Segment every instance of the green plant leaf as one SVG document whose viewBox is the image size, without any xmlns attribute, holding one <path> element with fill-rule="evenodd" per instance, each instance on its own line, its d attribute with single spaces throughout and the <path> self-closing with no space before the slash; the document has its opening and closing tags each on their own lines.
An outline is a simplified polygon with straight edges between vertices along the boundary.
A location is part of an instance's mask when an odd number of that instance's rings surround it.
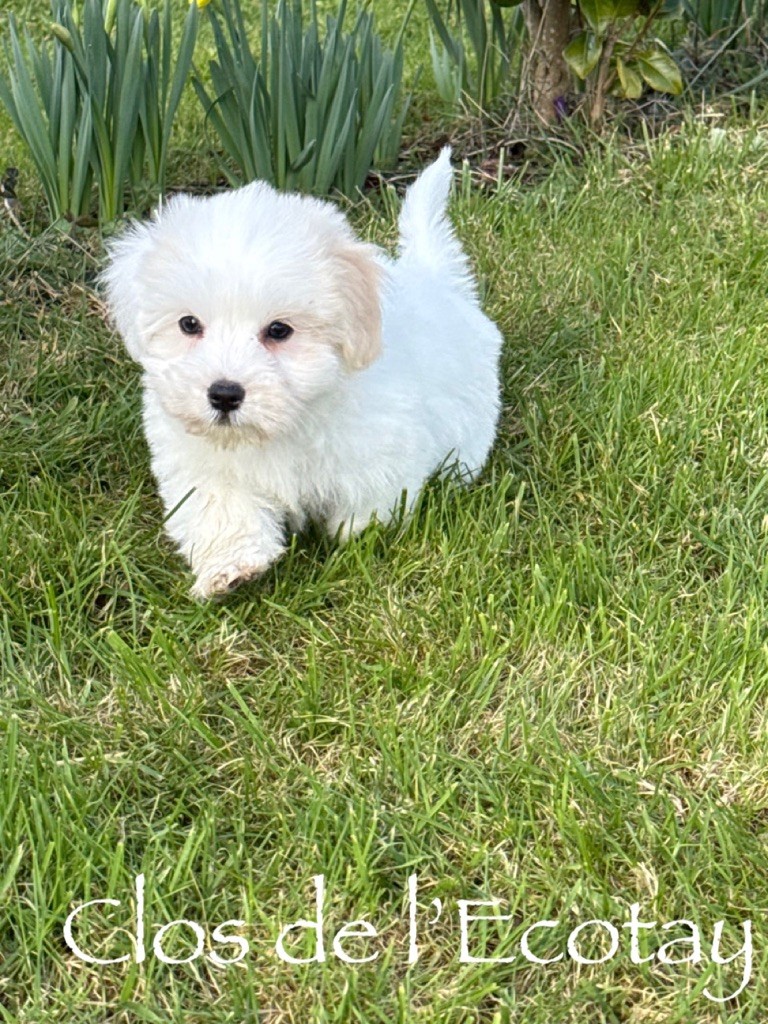
<svg viewBox="0 0 768 1024">
<path fill-rule="evenodd" d="M 316 147 L 316 140 L 312 139 L 302 151 L 291 166 L 291 171 L 295 173 L 299 172 L 304 168 L 311 158 Z"/>
<path fill-rule="evenodd" d="M 454 62 L 458 62 L 460 58 L 460 49 L 461 44 L 460 37 L 457 37 L 452 34 L 437 5 L 435 0 L 425 0 L 426 6 L 436 30 L 442 43 Z"/>
<path fill-rule="evenodd" d="M 581 79 L 586 79 L 598 64 L 602 52 L 603 42 L 590 32 L 582 32 L 572 40 L 563 52 L 565 60 L 577 76 Z"/>
<path fill-rule="evenodd" d="M 15 23 L 11 20 L 11 42 L 13 58 L 13 68 L 10 81 L 13 105 L 17 112 L 18 123 L 23 137 L 30 150 L 44 186 L 52 215 L 56 210 L 56 215 L 60 216 L 65 212 L 60 206 L 57 183 L 57 160 L 48 132 L 45 113 L 44 98 L 42 109 L 21 46 L 15 27 Z M 32 52 L 34 44 L 27 35 L 28 54 Z"/>
<path fill-rule="evenodd" d="M 623 98 L 632 99 L 637 99 L 642 95 L 643 89 L 643 79 L 635 66 L 626 64 L 621 58 L 616 58 L 616 68 L 620 84 L 620 94 Z"/>
<path fill-rule="evenodd" d="M 658 8 L 657 15 L 660 18 L 677 18 L 682 16 L 684 7 L 682 0 L 663 0 L 659 5 L 658 0 L 640 0 L 639 7 L 639 12 L 645 17 Z"/>
<path fill-rule="evenodd" d="M 678 95 L 682 92 L 683 86 L 680 69 L 670 55 L 660 49 L 652 49 L 637 55 L 637 67 L 644 80 L 656 91 Z"/>
<path fill-rule="evenodd" d="M 397 158 L 407 103 L 400 94 L 403 70 L 402 29 L 394 50 L 386 48 L 374 29 L 373 15 L 361 5 L 351 32 L 344 31 L 345 1 L 338 6 L 336 17 L 328 17 L 324 34 L 319 27 L 317 5 L 312 1 L 308 23 L 303 18 L 301 0 L 280 0 L 273 13 L 263 4 L 260 57 L 255 59 L 250 49 L 237 0 L 220 0 L 209 8 L 217 59 L 210 64 L 211 91 L 198 74 L 193 79 L 194 88 L 229 162 L 223 171 L 232 179 L 234 166 L 242 179 L 264 178 L 279 186 L 323 194 L 335 187 L 352 194 L 365 180 L 375 157 Z M 408 4 L 406 21 L 414 5 Z"/>
<path fill-rule="evenodd" d="M 617 22 L 639 12 L 639 0 L 578 0 L 579 9 L 593 31 L 600 36 L 604 36 L 610 27 Z"/>
<path fill-rule="evenodd" d="M 157 182 L 161 189 L 164 185 L 165 170 L 171 133 L 184 87 L 189 77 L 199 24 L 198 8 L 195 4 L 191 4 L 185 19 L 181 38 L 177 52 L 175 67 L 170 77 L 170 61 L 167 52 L 163 52 L 162 77 L 161 87 L 163 102 L 168 94 L 167 104 L 161 114 L 163 128 Z M 164 24 L 164 34 L 163 45 L 170 48 L 170 32 L 171 20 L 169 14 Z M 166 9 L 170 9 L 169 2 Z"/>
<path fill-rule="evenodd" d="M 128 188 L 147 179 L 147 163 L 151 184 L 162 185 L 170 130 L 191 63 L 198 17 L 197 7 L 193 5 L 187 14 L 175 58 L 171 38 L 171 0 L 164 0 L 163 17 L 135 0 L 113 0 L 106 25 L 104 0 L 84 0 L 76 7 L 68 0 L 52 2 L 53 40 L 38 46 L 26 32 L 23 46 L 13 18 L 9 19 L 10 41 L 4 45 L 9 77 L 0 76 L 0 98 L 29 149 L 45 190 L 52 219 L 56 221 L 65 216 L 77 218 L 89 212 L 92 184 L 98 184 L 100 221 L 104 224 L 123 214 Z"/>
<path fill-rule="evenodd" d="M 465 93 L 480 110 L 488 110 L 509 86 L 512 67 L 521 70 L 524 61 L 515 59 L 522 53 L 526 34 L 524 19 L 517 0 L 502 0 L 488 4 L 483 0 L 449 0 L 441 5 L 435 0 L 424 0 L 435 36 L 430 35 L 430 54 L 435 80 L 442 97 L 456 104 Z M 506 15 L 504 7 L 515 8 Z"/>
</svg>

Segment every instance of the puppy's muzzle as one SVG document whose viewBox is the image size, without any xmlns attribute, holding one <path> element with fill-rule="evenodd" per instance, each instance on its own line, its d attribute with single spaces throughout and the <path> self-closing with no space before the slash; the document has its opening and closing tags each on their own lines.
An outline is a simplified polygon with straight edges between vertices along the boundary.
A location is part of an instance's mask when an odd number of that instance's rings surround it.
<svg viewBox="0 0 768 1024">
<path fill-rule="evenodd" d="M 245 397 L 245 390 L 239 383 L 226 380 L 218 380 L 208 387 L 207 395 L 209 402 L 213 409 L 222 414 L 227 414 L 239 408 Z"/>
</svg>

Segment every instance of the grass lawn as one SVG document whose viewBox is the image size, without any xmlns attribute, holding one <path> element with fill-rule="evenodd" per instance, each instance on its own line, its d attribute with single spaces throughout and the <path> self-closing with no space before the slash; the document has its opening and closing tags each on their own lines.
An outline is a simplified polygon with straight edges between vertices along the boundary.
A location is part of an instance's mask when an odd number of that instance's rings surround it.
<svg viewBox="0 0 768 1024">
<path fill-rule="evenodd" d="M 388 529 L 373 527 L 341 549 L 314 535 L 301 537 L 268 576 L 218 604 L 197 605 L 186 595 L 191 579 L 165 539 L 141 430 L 139 376 L 107 324 L 91 283 L 101 260 L 98 239 L 85 233 L 72 243 L 51 232 L 25 237 L 0 219 L 0 730 L 0 1020 L 25 1024 L 230 1024 L 335 1022 L 524 1024 L 765 1024 L 768 993 L 768 354 L 768 113 L 718 134 L 696 122 L 630 153 L 608 144 L 576 167 L 557 163 L 541 183 L 481 192 L 459 177 L 452 211 L 484 284 L 485 305 L 505 333 L 503 418 L 492 462 L 478 487 L 429 486 L 413 519 Z M 233 959 L 238 948 L 216 940 L 214 928 L 236 918 L 250 950 L 238 965 L 164 964 L 151 949 L 157 928 L 181 917 L 205 932 L 205 951 Z M 529 941 L 542 960 L 566 952 L 569 933 L 594 918 L 618 927 L 619 949 L 603 963 L 535 963 L 521 953 L 521 935 L 536 921 L 558 922 Z M 275 953 L 281 927 L 315 915 L 313 875 L 325 876 L 325 962 L 294 966 Z M 86 964 L 63 940 L 66 916 L 87 900 L 115 899 L 78 915 L 74 935 L 92 957 L 116 958 L 133 950 L 135 877 L 146 876 L 146 961 Z M 687 918 L 702 931 L 699 963 L 633 963 L 626 921 L 639 903 L 642 957 L 685 935 L 670 957 L 689 958 L 691 928 L 663 924 Z M 507 920 L 466 926 L 470 953 L 513 961 L 462 965 L 459 901 L 496 899 Z M 720 957 L 738 954 L 752 919 L 755 961 L 742 995 L 723 1005 L 710 1000 L 740 988 L 747 955 L 722 968 L 711 964 L 715 924 L 725 920 Z M 359 230 L 385 245 L 393 239 L 392 205 L 372 199 L 350 210 Z M 372 963 L 344 964 L 331 949 L 338 928 L 364 917 L 376 928 L 376 938 L 343 939 L 345 953 Z M 161 935 L 163 955 L 182 959 L 195 952 L 196 931 L 182 924 Z M 28 166 L 5 120 L 0 137 L 25 176 L 24 203 L 41 202 Z M 610 930 L 592 926 L 577 941 L 582 960 L 610 952 Z M 410 965 L 408 877 L 417 875 L 417 961 Z M 285 946 L 297 958 L 317 950 L 308 929 Z"/>
</svg>

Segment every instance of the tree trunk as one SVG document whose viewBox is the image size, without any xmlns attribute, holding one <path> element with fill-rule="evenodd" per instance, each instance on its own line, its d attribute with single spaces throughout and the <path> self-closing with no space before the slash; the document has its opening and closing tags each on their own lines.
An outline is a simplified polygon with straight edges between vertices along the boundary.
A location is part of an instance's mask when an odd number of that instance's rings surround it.
<svg viewBox="0 0 768 1024">
<path fill-rule="evenodd" d="M 569 70 L 562 53 L 570 41 L 572 22 L 571 0 L 523 0 L 523 11 L 529 35 L 528 86 L 532 108 L 545 123 L 550 123 L 564 113 L 566 96 L 570 80 Z"/>
</svg>

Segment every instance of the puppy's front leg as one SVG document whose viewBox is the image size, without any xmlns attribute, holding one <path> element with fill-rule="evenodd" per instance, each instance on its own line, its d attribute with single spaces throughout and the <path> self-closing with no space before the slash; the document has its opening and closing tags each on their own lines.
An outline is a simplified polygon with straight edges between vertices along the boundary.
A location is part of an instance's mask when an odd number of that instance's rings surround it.
<svg viewBox="0 0 768 1024">
<path fill-rule="evenodd" d="M 195 598 L 203 600 L 232 590 L 239 585 L 262 574 L 284 552 L 282 518 L 277 510 L 264 506 L 255 496 L 242 494 L 229 490 L 221 495 L 194 490 L 169 518 L 166 525 L 169 533 L 190 565 L 196 577 L 191 592 Z"/>
</svg>

